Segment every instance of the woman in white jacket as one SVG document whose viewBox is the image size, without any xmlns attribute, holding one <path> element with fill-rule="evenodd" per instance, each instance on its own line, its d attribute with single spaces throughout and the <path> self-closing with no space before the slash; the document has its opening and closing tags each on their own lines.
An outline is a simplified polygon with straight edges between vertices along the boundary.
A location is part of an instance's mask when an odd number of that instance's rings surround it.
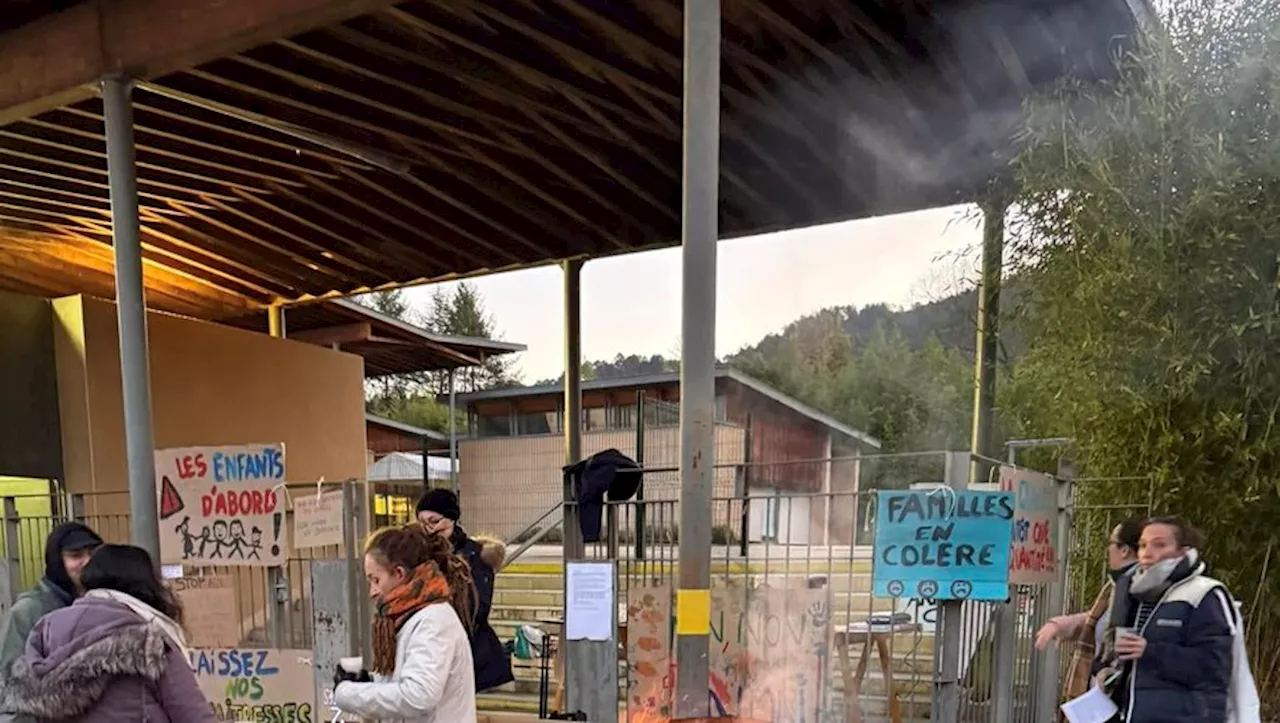
<svg viewBox="0 0 1280 723">
<path fill-rule="evenodd" d="M 371 594 L 377 604 L 372 633 L 373 664 L 371 676 L 363 670 L 359 675 L 337 670 L 334 704 L 345 713 L 386 723 L 476 723 L 474 672 L 467 629 L 474 616 L 474 589 L 467 563 L 455 555 L 447 540 L 427 533 L 419 524 L 390 528 L 375 532 L 367 541 L 364 564 Z"/>
</svg>

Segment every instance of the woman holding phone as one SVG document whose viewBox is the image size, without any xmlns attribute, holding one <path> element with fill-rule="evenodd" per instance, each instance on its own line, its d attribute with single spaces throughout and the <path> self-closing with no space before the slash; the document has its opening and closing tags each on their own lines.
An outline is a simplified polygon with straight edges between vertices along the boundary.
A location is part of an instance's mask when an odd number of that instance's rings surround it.
<svg viewBox="0 0 1280 723">
<path fill-rule="evenodd" d="M 1207 566 L 1197 551 L 1197 534 L 1179 517 L 1156 517 L 1145 523 L 1139 543 L 1138 566 L 1117 580 L 1103 650 L 1096 667 L 1095 680 L 1114 698 L 1126 723 L 1226 723 L 1233 666 L 1233 634 L 1239 623 L 1231 596 L 1222 583 L 1206 575 Z"/>
</svg>

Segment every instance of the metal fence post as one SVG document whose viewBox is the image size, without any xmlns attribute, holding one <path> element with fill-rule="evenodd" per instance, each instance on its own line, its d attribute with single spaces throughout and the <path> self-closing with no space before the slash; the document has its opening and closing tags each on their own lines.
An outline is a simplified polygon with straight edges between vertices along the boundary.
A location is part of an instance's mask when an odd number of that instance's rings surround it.
<svg viewBox="0 0 1280 723">
<path fill-rule="evenodd" d="M 1048 586 L 1046 608 L 1039 617 L 1045 621 L 1051 616 L 1063 614 L 1069 568 L 1068 552 L 1073 526 L 1073 485 L 1076 474 L 1074 461 L 1068 452 L 1059 458 L 1057 474 L 1058 508 L 1056 542 L 1058 554 L 1056 580 Z M 1057 646 L 1051 646 L 1049 650 L 1040 653 L 1037 669 L 1035 697 L 1035 720 L 1051 720 L 1056 714 L 1060 698 L 1059 675 L 1061 670 L 1060 651 Z"/>
<path fill-rule="evenodd" d="M 4 524 L 3 537 L 5 554 L 0 562 L 0 605 L 6 613 L 21 587 L 20 522 L 15 497 L 5 497 L 3 501 L 3 518 Z"/>
<path fill-rule="evenodd" d="M 363 546 L 370 533 L 370 521 L 371 517 L 369 484 L 354 480 L 352 483 L 356 491 L 354 495 L 354 517 L 356 536 L 356 544 L 353 552 L 355 559 L 354 567 L 356 596 L 360 622 L 356 633 L 360 642 L 361 654 L 365 660 L 373 660 L 372 639 L 368 633 L 371 629 L 372 621 L 372 609 L 369 595 L 363 592 L 362 588 L 366 585 L 363 573 Z"/>
<path fill-rule="evenodd" d="M 1015 709 L 1015 665 L 1017 641 L 1017 623 L 1018 617 L 1017 592 L 1014 586 L 1010 585 L 1010 598 L 1004 602 L 995 605 L 993 611 L 993 670 L 991 695 L 993 704 L 992 715 L 994 721 L 1014 721 Z M 1015 447 L 1008 447 L 1008 464 L 1015 465 L 1017 451 Z M 1026 700 L 1025 692 L 1021 699 Z"/>
<path fill-rule="evenodd" d="M 357 615 L 359 610 L 359 601 L 361 585 L 358 573 L 360 568 L 358 528 L 355 515 L 356 511 L 356 487 L 353 481 L 348 480 L 342 483 L 343 504 L 343 555 L 348 567 L 347 603 L 349 612 L 353 615 Z M 351 632 L 348 655 L 353 655 L 360 649 L 355 625 L 350 625 Z"/>
<path fill-rule="evenodd" d="M 958 600 L 946 600 L 941 603 L 941 651 L 935 651 L 937 663 L 931 714 L 931 719 L 937 723 L 958 723 L 960 704 L 960 672 L 961 666 L 960 653 L 963 623 L 963 602 Z M 953 490 L 962 491 L 968 487 L 971 456 L 969 452 L 947 452 L 945 459 L 945 484 Z"/>
<path fill-rule="evenodd" d="M 643 472 L 635 496 L 636 504 L 635 527 L 635 559 L 640 560 L 645 559 L 646 515 L 646 506 L 644 502 L 644 496 L 645 488 Z M 647 427 L 645 417 L 645 390 L 637 390 L 636 450 L 635 461 L 640 468 L 644 470 L 645 446 Z"/>
</svg>

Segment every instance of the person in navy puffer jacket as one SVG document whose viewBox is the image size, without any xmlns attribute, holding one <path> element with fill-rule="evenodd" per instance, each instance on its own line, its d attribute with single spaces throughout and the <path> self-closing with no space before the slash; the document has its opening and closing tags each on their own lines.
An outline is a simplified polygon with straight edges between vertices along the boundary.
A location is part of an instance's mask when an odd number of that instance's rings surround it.
<svg viewBox="0 0 1280 723">
<path fill-rule="evenodd" d="M 1146 523 L 1140 540 L 1138 565 L 1118 581 L 1095 678 L 1115 700 L 1126 723 L 1225 723 L 1231 682 L 1235 607 L 1223 583 L 1207 576 L 1207 566 L 1196 549 L 1197 533 L 1178 517 L 1156 517 Z"/>
</svg>

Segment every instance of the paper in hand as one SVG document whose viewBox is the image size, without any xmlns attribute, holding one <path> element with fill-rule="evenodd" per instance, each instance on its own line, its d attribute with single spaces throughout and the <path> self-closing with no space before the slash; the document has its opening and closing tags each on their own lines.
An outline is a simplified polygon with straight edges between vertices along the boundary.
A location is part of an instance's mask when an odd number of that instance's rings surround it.
<svg viewBox="0 0 1280 723">
<path fill-rule="evenodd" d="M 1095 685 L 1084 694 L 1063 704 L 1060 708 L 1069 723 L 1106 723 L 1120 711 L 1110 697 Z"/>
</svg>

